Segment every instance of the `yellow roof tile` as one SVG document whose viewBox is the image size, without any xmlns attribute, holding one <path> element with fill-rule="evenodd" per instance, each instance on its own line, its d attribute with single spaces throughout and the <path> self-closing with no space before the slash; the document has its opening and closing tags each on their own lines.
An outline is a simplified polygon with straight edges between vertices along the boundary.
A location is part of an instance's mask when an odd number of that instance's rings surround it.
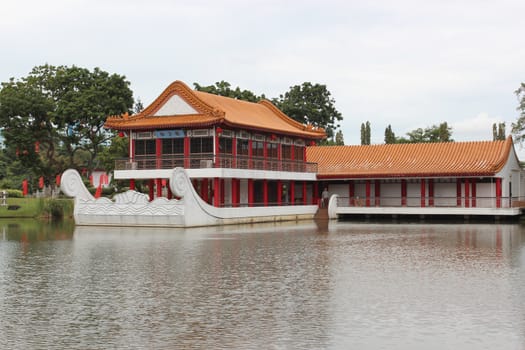
<svg viewBox="0 0 525 350">
<path fill-rule="evenodd" d="M 441 143 L 395 144 L 356 146 L 313 146 L 307 148 L 307 161 L 318 163 L 318 178 L 377 178 L 410 177 L 470 176 L 488 176 L 493 175 L 502 169 L 514 144 L 510 136 L 504 141 L 455 142 Z"/>
<path fill-rule="evenodd" d="M 307 126 L 295 121 L 287 116 L 268 101 L 263 100 L 258 103 L 254 103 L 192 90 L 182 82 L 176 81 L 166 88 L 162 94 L 150 105 L 141 112 L 132 116 L 116 116 L 110 117 L 106 120 L 105 127 L 120 130 L 132 130 L 162 128 L 203 127 L 213 125 L 222 125 L 237 128 L 241 128 L 286 134 L 314 139 L 324 139 L 326 135 L 323 129 Z M 195 114 L 163 116 L 156 116 L 155 114 L 173 95 L 178 95 L 195 110 Z"/>
</svg>

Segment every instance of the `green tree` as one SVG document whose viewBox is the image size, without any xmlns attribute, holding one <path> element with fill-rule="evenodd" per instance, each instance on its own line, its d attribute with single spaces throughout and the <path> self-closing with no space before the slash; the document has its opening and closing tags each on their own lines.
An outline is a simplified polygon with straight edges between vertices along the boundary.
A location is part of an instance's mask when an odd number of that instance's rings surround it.
<svg viewBox="0 0 525 350">
<path fill-rule="evenodd" d="M 368 121 L 365 122 L 367 123 L 362 123 L 361 126 L 361 145 L 370 145 L 371 141 L 371 135 L 370 122 Z"/>
<path fill-rule="evenodd" d="M 396 138 L 395 134 L 392 130 L 390 123 L 385 130 L 385 139 L 384 139 L 386 144 L 392 144 L 396 143 Z"/>
<path fill-rule="evenodd" d="M 264 95 L 258 96 L 251 91 L 247 90 L 241 90 L 238 86 L 234 89 L 231 88 L 231 84 L 223 80 L 219 82 L 216 82 L 215 85 L 202 86 L 197 83 L 193 83 L 195 90 L 209 93 L 213 94 L 247 101 L 252 102 L 257 102 L 265 97 Z"/>
<path fill-rule="evenodd" d="M 448 126 L 448 122 L 444 122 L 439 125 L 433 125 L 424 129 L 418 128 L 407 133 L 408 140 L 404 139 L 399 139 L 397 143 L 405 143 L 405 141 L 408 143 L 422 143 L 445 142 L 453 142 L 452 135 L 452 127 Z"/>
<path fill-rule="evenodd" d="M 50 180 L 55 174 L 63 171 L 65 167 L 86 166 L 89 170 L 95 166 L 94 162 L 101 149 L 113 135 L 102 128 L 108 115 L 119 115 L 129 111 L 133 104 L 132 92 L 129 88 L 129 82 L 122 76 L 108 73 L 96 68 L 92 71 L 78 67 L 44 65 L 33 68 L 29 75 L 16 81 L 12 78 L 9 82 L 3 83 L 0 92 L 0 126 L 4 128 L 5 143 L 7 148 L 17 148 L 19 158 L 33 173 L 44 175 Z M 78 164 L 74 159 L 85 158 L 85 164 Z M 76 153 L 83 153 L 82 157 L 77 157 Z"/>
<path fill-rule="evenodd" d="M 517 111 L 519 112 L 519 116 L 516 122 L 512 124 L 512 133 L 516 142 L 522 143 L 525 139 L 525 83 L 521 83 L 520 87 L 515 91 L 515 93 L 518 99 L 518 104 Z"/>
<path fill-rule="evenodd" d="M 341 130 L 340 130 L 336 133 L 335 138 L 335 144 L 338 145 L 344 145 L 344 139 L 343 134 Z"/>
<path fill-rule="evenodd" d="M 341 114 L 335 107 L 335 101 L 325 85 L 317 84 L 313 84 L 309 82 L 305 82 L 301 85 L 290 86 L 290 90 L 272 101 L 278 108 L 291 118 L 303 124 L 310 124 L 315 127 L 324 128 L 329 139 L 333 138 L 336 131 L 340 126 L 339 122 L 343 119 Z"/>
<path fill-rule="evenodd" d="M 505 133 L 506 135 L 505 128 L 505 124 L 504 122 L 502 123 L 497 123 L 499 124 L 494 123 L 493 126 L 493 141 L 500 140 L 505 140 Z"/>
</svg>

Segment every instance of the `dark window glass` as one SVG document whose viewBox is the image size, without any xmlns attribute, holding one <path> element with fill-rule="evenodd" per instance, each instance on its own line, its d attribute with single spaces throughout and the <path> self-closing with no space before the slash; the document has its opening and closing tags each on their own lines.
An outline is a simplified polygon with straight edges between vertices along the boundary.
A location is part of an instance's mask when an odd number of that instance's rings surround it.
<svg viewBox="0 0 525 350">
<path fill-rule="evenodd" d="M 190 141 L 190 153 L 193 154 L 208 153 L 212 153 L 213 151 L 213 138 L 211 137 L 204 137 L 200 138 L 191 138 Z"/>
<path fill-rule="evenodd" d="M 303 161 L 304 159 L 304 147 L 302 146 L 295 146 L 294 155 L 294 159 L 296 160 Z"/>
<path fill-rule="evenodd" d="M 248 149 L 249 143 L 249 141 L 244 139 L 237 139 L 237 155 L 248 156 L 249 152 L 248 153 L 249 147 Z"/>
<path fill-rule="evenodd" d="M 147 139 L 149 140 L 135 140 L 135 155 L 139 156 L 148 155 L 155 155 L 156 153 L 156 140 L 152 139 Z"/>
<path fill-rule="evenodd" d="M 176 138 L 174 139 L 163 139 L 162 142 L 162 154 L 164 155 L 177 154 L 184 154 L 184 139 L 182 138 Z"/>
<path fill-rule="evenodd" d="M 267 146 L 267 150 L 268 158 L 273 158 L 277 159 L 278 157 L 278 148 L 279 144 L 275 143 L 268 143 Z"/>
<path fill-rule="evenodd" d="M 264 155 L 264 142 L 260 141 L 252 141 L 252 157 L 263 157 Z"/>
<path fill-rule="evenodd" d="M 232 154 L 232 139 L 230 138 L 220 138 L 219 141 L 219 154 Z"/>
<path fill-rule="evenodd" d="M 282 159 L 291 159 L 291 145 L 282 145 Z"/>
</svg>

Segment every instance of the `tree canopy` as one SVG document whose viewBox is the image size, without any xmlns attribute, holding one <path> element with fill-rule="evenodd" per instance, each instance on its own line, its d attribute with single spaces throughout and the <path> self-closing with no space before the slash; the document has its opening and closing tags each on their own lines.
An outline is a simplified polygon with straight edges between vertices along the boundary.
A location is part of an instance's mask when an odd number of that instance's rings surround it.
<svg viewBox="0 0 525 350">
<path fill-rule="evenodd" d="M 449 126 L 447 122 L 443 122 L 438 125 L 433 125 L 429 127 L 424 128 L 418 128 L 406 133 L 406 137 L 396 137 L 390 125 L 385 129 L 385 144 L 400 143 L 423 143 L 446 142 L 453 142 L 452 135 L 452 127 Z"/>
<path fill-rule="evenodd" d="M 384 138 L 385 144 L 392 144 L 396 143 L 396 138 L 395 134 L 392 130 L 390 123 L 385 130 L 385 136 Z"/>
<path fill-rule="evenodd" d="M 337 129 L 341 127 L 339 123 L 343 119 L 342 115 L 335 107 L 335 101 L 332 97 L 326 86 L 321 84 L 313 84 L 309 82 L 305 82 L 301 85 L 291 86 L 289 91 L 275 99 L 271 101 L 286 114 L 293 119 L 304 124 L 310 124 L 316 127 L 324 128 L 329 139 L 333 138 Z"/>
<path fill-rule="evenodd" d="M 365 122 L 367 123 L 362 123 L 361 126 L 361 145 L 370 145 L 371 143 L 371 133 L 370 122 L 368 121 Z"/>
<path fill-rule="evenodd" d="M 504 122 L 502 123 L 497 123 L 499 124 L 494 123 L 493 126 L 493 141 L 500 140 L 505 140 L 506 136 L 504 135 L 506 134 L 505 129 L 505 124 Z"/>
<path fill-rule="evenodd" d="M 0 125 L 3 129 L 4 142 L 7 153 L 23 164 L 27 171 L 49 178 L 69 167 L 85 167 L 91 170 L 95 166 L 94 162 L 103 145 L 112 137 L 112 133 L 103 129 L 103 125 L 108 115 L 118 115 L 130 111 L 133 104 L 132 92 L 124 76 L 108 73 L 97 68 L 91 71 L 86 68 L 61 66 L 44 65 L 35 67 L 27 77 L 2 83 L 0 93 Z"/>
<path fill-rule="evenodd" d="M 197 83 L 193 83 L 195 90 L 209 93 L 221 96 L 223 96 L 251 102 L 257 102 L 260 100 L 265 98 L 264 94 L 260 96 L 258 96 L 251 91 L 247 90 L 241 90 L 238 86 L 234 89 L 231 88 L 231 84 L 223 80 L 214 84 L 216 85 L 202 86 Z"/>
<path fill-rule="evenodd" d="M 342 132 L 339 136 L 338 140 L 335 140 L 337 128 L 340 128 L 339 122 L 343 119 L 341 114 L 335 107 L 335 101 L 325 85 L 304 82 L 302 85 L 291 86 L 289 91 L 271 100 L 280 110 L 293 119 L 303 124 L 310 124 L 315 127 L 320 127 L 325 129 L 327 136 L 331 141 L 325 141 L 326 144 L 342 142 Z M 240 87 L 232 88 L 230 83 L 223 80 L 212 85 L 204 86 L 197 83 L 193 83 L 195 90 L 206 92 L 222 96 L 253 102 L 257 102 L 266 98 L 264 94 L 258 95 L 249 90 L 242 90 Z"/>
<path fill-rule="evenodd" d="M 515 91 L 515 93 L 518 99 L 518 104 L 517 111 L 519 112 L 519 116 L 516 122 L 512 124 L 512 132 L 514 136 L 514 141 L 521 143 L 525 140 L 525 83 L 521 83 L 520 87 Z"/>
</svg>

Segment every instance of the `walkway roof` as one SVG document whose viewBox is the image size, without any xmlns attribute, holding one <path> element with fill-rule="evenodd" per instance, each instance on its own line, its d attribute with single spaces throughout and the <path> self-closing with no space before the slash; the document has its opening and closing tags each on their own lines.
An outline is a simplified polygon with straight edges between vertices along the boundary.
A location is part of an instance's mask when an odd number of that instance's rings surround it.
<svg viewBox="0 0 525 350">
<path fill-rule="evenodd" d="M 455 142 L 437 143 L 402 144 L 391 144 L 355 146 L 312 146 L 307 148 L 307 161 L 318 163 L 318 178 L 387 178 L 432 177 L 493 176 L 503 168 L 509 158 L 511 151 L 515 155 L 512 138 L 509 136 L 505 141 Z"/>
</svg>

